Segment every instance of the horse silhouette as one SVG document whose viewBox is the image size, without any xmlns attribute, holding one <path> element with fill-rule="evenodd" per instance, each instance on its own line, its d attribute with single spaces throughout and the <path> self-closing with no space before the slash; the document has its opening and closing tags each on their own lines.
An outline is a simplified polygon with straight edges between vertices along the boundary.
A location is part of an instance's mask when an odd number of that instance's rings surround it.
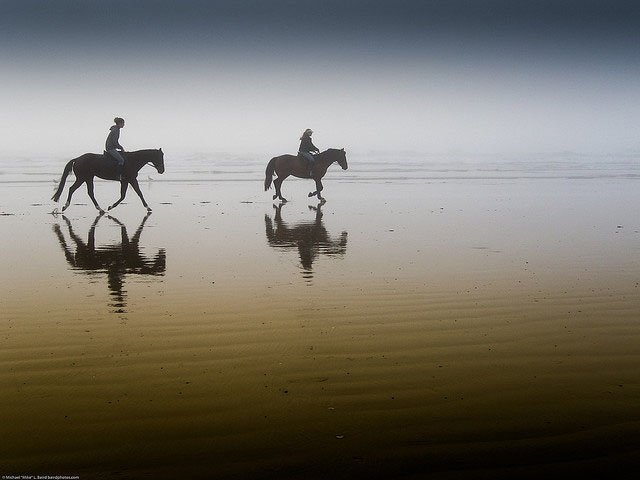
<svg viewBox="0 0 640 480">
<path fill-rule="evenodd" d="M 265 191 L 269 190 L 272 180 L 276 191 L 273 200 L 277 198 L 284 202 L 288 201 L 281 195 L 281 184 L 288 176 L 292 175 L 299 178 L 314 178 L 316 185 L 316 191 L 308 193 L 308 197 L 316 196 L 320 200 L 324 200 L 321 194 L 324 187 L 321 180 L 326 173 L 328 168 L 332 163 L 337 162 L 341 166 L 343 170 L 347 170 L 348 166 L 346 157 L 346 153 L 344 149 L 329 149 L 316 155 L 313 165 L 313 175 L 310 176 L 308 161 L 297 155 L 289 155 L 287 154 L 275 157 L 270 160 L 265 171 Z M 273 181 L 274 172 L 278 177 Z"/>
<path fill-rule="evenodd" d="M 297 250 L 299 256 L 304 278 L 309 280 L 313 278 L 313 263 L 320 255 L 335 256 L 342 256 L 346 253 L 347 239 L 347 232 L 343 231 L 339 237 L 333 239 L 326 229 L 322 220 L 322 203 L 316 207 L 309 206 L 310 210 L 315 211 L 315 217 L 313 221 L 305 221 L 290 225 L 283 220 L 281 211 L 284 204 L 280 203 L 279 205 L 274 205 L 275 215 L 273 221 L 269 215 L 265 214 L 265 225 L 267 241 L 271 247 L 285 251 L 292 250 Z"/>
<path fill-rule="evenodd" d="M 106 155 L 91 153 L 86 153 L 68 162 L 65 167 L 57 189 L 52 198 L 56 203 L 60 198 L 68 175 L 73 170 L 76 180 L 69 189 L 67 201 L 62 209 L 63 213 L 69 207 L 73 193 L 85 182 L 87 186 L 87 192 L 95 207 L 102 213 L 104 212 L 96 200 L 94 194 L 94 177 L 121 182 L 121 197 L 107 209 L 110 210 L 114 208 L 124 200 L 129 184 L 138 195 L 147 211 L 151 211 L 140 189 L 137 179 L 138 172 L 146 163 L 151 163 L 160 174 L 165 173 L 163 149 L 156 150 L 143 150 L 124 153 L 125 161 L 121 179 L 114 160 Z"/>
<path fill-rule="evenodd" d="M 127 275 L 145 275 L 160 276 L 164 275 L 166 268 L 166 255 L 164 249 L 160 249 L 154 257 L 147 257 L 141 253 L 140 244 L 140 238 L 145 224 L 151 213 L 149 212 L 143 219 L 133 237 L 129 238 L 125 225 L 117 219 L 109 215 L 105 216 L 120 226 L 121 242 L 102 246 L 95 246 L 95 233 L 98 223 L 106 214 L 100 213 L 93 222 L 88 233 L 88 239 L 86 243 L 75 233 L 70 221 L 66 216 L 62 216 L 67 225 L 70 242 L 68 242 L 59 224 L 55 224 L 53 228 L 68 263 L 73 269 L 89 274 L 106 273 L 109 291 L 114 300 L 113 307 L 118 308 L 121 313 L 126 306 L 126 292 L 124 288 L 124 280 Z"/>
</svg>

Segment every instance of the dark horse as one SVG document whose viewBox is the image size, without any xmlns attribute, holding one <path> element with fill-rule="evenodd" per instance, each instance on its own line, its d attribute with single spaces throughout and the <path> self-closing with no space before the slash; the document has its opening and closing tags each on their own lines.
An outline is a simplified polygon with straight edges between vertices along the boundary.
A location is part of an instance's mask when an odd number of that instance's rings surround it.
<svg viewBox="0 0 640 480">
<path fill-rule="evenodd" d="M 316 185 L 316 191 L 308 194 L 309 197 L 316 195 L 319 200 L 324 200 L 321 194 L 323 187 L 321 180 L 326 173 L 328 168 L 333 162 L 338 162 L 344 171 L 348 168 L 345 149 L 329 149 L 316 155 L 313 167 L 313 176 L 310 175 L 308 161 L 299 156 L 287 154 L 272 158 L 266 167 L 265 178 L 265 192 L 269 189 L 272 182 L 272 178 L 274 173 L 278 176 L 273 182 L 276 192 L 272 200 L 278 198 L 284 202 L 288 201 L 281 195 L 281 183 L 290 175 L 300 178 L 314 178 Z"/>
<path fill-rule="evenodd" d="M 94 185 L 93 181 L 96 176 L 103 179 L 121 181 L 121 196 L 115 203 L 108 207 L 108 211 L 117 206 L 125 197 L 128 186 L 131 185 L 140 198 L 144 206 L 149 212 L 151 209 L 146 202 L 140 189 L 137 179 L 138 172 L 146 163 L 151 163 L 161 175 L 165 171 L 162 148 L 157 150 L 143 150 L 125 153 L 125 163 L 122 175 L 122 180 L 120 180 L 115 160 L 105 155 L 90 153 L 84 154 L 68 162 L 65 167 L 58 188 L 52 199 L 57 202 L 62 194 L 66 179 L 73 168 L 76 179 L 75 183 L 70 187 L 66 204 L 62 207 L 63 212 L 69 207 L 73 193 L 84 183 L 86 183 L 88 194 L 95 206 L 100 212 L 104 212 L 97 202 L 94 195 Z"/>
</svg>

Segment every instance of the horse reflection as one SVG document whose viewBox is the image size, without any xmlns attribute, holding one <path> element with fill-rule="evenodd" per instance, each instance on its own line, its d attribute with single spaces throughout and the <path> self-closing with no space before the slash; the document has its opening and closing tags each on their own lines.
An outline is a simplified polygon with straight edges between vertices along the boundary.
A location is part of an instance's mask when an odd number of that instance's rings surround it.
<svg viewBox="0 0 640 480">
<path fill-rule="evenodd" d="M 164 249 L 160 249 L 154 257 L 148 257 L 142 254 L 139 242 L 145 224 L 151 213 L 149 212 L 143 219 L 133 237 L 129 238 L 125 225 L 117 219 L 109 215 L 102 213 L 95 218 L 88 232 L 88 239 L 86 243 L 74 232 L 71 222 L 66 216 L 62 216 L 67 225 L 71 242 L 67 242 L 60 225 L 55 224 L 53 228 L 67 261 L 72 268 L 90 274 L 103 272 L 107 274 L 108 285 L 113 301 L 112 306 L 120 313 L 125 312 L 126 302 L 126 292 L 124 288 L 124 277 L 131 274 L 161 276 L 166 271 L 166 255 Z M 95 232 L 98 222 L 105 216 L 120 226 L 121 238 L 120 243 L 96 247 L 95 242 Z"/>
<path fill-rule="evenodd" d="M 309 206 L 310 210 L 315 211 L 315 218 L 313 222 L 301 222 L 294 225 L 288 225 L 282 218 L 281 210 L 284 204 L 274 205 L 275 215 L 273 221 L 269 215 L 265 214 L 266 237 L 269 245 L 277 249 L 286 250 L 297 249 L 299 256 L 304 278 L 310 281 L 313 277 L 313 264 L 319 255 L 336 256 L 342 256 L 346 253 L 347 239 L 347 232 L 343 231 L 339 237 L 335 238 L 331 237 L 324 226 L 322 219 L 322 203 L 315 207 Z"/>
</svg>

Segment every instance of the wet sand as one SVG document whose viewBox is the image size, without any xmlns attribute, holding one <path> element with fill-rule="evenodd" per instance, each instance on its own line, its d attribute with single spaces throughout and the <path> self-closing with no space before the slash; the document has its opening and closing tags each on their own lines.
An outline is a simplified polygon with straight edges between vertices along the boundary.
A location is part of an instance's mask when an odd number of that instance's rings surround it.
<svg viewBox="0 0 640 480">
<path fill-rule="evenodd" d="M 144 183 L 143 192 L 155 211 L 148 217 L 133 192 L 110 216 L 97 217 L 83 189 L 65 215 L 52 215 L 51 180 L 11 178 L 3 183 L 0 201 L 2 292 L 0 315 L 0 474 L 63 474 L 94 478 L 532 478 L 559 474 L 628 472 L 640 468 L 640 232 L 640 176 L 619 166 L 586 171 L 547 165 L 532 170 L 520 165 L 476 170 L 375 166 L 360 167 L 352 161 L 348 172 L 332 171 L 325 183 L 326 205 L 307 200 L 310 182 L 287 179 L 282 189 L 291 202 L 276 205 L 262 188 L 259 166 L 199 169 L 200 181 L 186 166 Z M 99 183 L 95 194 L 104 206 L 117 195 L 117 186 Z"/>
</svg>

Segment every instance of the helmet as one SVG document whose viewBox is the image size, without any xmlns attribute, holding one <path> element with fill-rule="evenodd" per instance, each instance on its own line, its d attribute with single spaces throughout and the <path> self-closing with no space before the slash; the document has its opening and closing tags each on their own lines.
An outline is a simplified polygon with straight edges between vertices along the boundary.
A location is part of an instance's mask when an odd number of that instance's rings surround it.
<svg viewBox="0 0 640 480">
<path fill-rule="evenodd" d="M 312 130 L 308 128 L 308 130 L 307 128 L 304 132 L 304 134 L 308 134 L 309 135 L 313 134 L 313 131 Z"/>
</svg>

